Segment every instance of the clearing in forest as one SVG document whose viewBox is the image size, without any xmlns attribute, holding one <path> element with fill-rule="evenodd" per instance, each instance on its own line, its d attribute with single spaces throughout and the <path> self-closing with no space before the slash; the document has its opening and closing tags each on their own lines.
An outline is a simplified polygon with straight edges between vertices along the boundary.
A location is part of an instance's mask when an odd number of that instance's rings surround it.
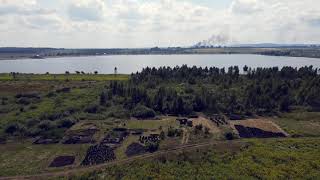
<svg viewBox="0 0 320 180">
<path fill-rule="evenodd" d="M 210 130 L 209 132 L 213 134 L 218 133 L 220 133 L 221 130 L 215 125 L 217 124 L 214 124 L 211 120 L 201 116 L 197 117 L 199 118 L 191 118 L 192 122 L 193 122 L 193 126 L 196 126 L 201 124 L 205 127 L 209 128 Z"/>
</svg>

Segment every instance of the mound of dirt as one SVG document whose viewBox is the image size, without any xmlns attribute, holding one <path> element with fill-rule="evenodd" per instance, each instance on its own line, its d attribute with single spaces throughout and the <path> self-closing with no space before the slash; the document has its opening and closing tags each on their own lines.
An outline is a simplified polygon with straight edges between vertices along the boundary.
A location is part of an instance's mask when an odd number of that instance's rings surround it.
<svg viewBox="0 0 320 180">
<path fill-rule="evenodd" d="M 130 144 L 127 148 L 126 152 L 125 152 L 128 157 L 134 156 L 137 155 L 144 154 L 146 151 L 145 146 L 142 145 L 138 143 L 133 143 L 131 144 Z"/>
<path fill-rule="evenodd" d="M 113 149 L 105 145 L 99 144 L 101 145 L 96 145 L 89 147 L 85 158 L 82 162 L 81 165 L 90 165 L 101 164 L 116 159 Z"/>
<path fill-rule="evenodd" d="M 285 134 L 281 132 L 277 132 L 265 131 L 261 129 L 252 127 L 247 127 L 240 125 L 235 125 L 236 130 L 239 132 L 239 136 L 243 138 L 265 138 L 282 137 L 286 137 L 286 135 Z"/>
<path fill-rule="evenodd" d="M 61 167 L 71 165 L 74 163 L 75 159 L 75 157 L 73 156 L 60 156 L 58 157 L 57 157 L 53 160 L 49 166 L 50 167 Z"/>
<path fill-rule="evenodd" d="M 93 143 L 96 141 L 93 138 L 94 134 L 96 133 L 97 129 L 85 129 L 87 130 L 76 131 L 72 131 L 70 132 L 64 137 L 63 144 L 80 144 Z"/>
</svg>

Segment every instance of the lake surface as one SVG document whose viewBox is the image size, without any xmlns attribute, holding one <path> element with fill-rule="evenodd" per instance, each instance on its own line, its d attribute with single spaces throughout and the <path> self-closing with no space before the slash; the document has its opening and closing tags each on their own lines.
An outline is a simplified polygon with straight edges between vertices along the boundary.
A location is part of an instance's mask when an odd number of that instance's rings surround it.
<svg viewBox="0 0 320 180">
<path fill-rule="evenodd" d="M 320 68 L 320 59 L 316 59 L 299 57 L 279 57 L 273 56 L 251 55 L 119 55 L 117 56 L 100 56 L 78 57 L 64 57 L 60 58 L 36 59 L 6 60 L 0 60 L 0 73 L 18 72 L 23 73 L 44 73 L 48 72 L 53 73 L 64 73 L 66 70 L 72 73 L 76 71 L 92 72 L 97 71 L 100 73 L 109 74 L 113 73 L 116 66 L 118 69 L 118 73 L 128 74 L 142 70 L 145 67 L 153 67 L 168 66 L 172 67 L 184 65 L 193 66 L 210 67 L 214 66 L 219 68 L 237 65 L 241 68 L 246 65 L 253 68 L 260 67 L 272 67 L 276 66 L 281 67 L 286 66 L 299 67 L 312 65 L 317 68 Z"/>
</svg>

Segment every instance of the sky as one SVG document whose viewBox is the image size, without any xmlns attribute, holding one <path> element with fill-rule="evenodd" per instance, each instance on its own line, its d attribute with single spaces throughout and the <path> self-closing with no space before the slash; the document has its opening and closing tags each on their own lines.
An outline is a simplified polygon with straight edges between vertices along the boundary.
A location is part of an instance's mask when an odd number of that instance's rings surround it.
<svg viewBox="0 0 320 180">
<path fill-rule="evenodd" d="M 214 37 L 222 37 L 226 44 L 267 43 L 307 43 L 320 44 L 320 0 L 0 0 L 0 47 L 16 46 L 21 47 L 50 47 L 73 48 L 125 48 L 156 47 L 189 46 L 206 39 L 217 39 Z"/>
</svg>

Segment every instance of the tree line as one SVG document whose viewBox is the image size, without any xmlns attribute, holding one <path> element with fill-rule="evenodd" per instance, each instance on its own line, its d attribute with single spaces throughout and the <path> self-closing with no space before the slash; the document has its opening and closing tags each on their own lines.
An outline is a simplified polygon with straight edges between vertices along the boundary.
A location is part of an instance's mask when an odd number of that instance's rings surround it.
<svg viewBox="0 0 320 180">
<path fill-rule="evenodd" d="M 291 108 L 300 106 L 312 110 L 319 110 L 320 106 L 320 79 L 318 73 L 318 69 L 313 68 L 312 66 L 299 68 L 287 67 L 257 68 L 253 69 L 245 66 L 241 74 L 238 66 L 229 67 L 228 69 L 212 67 L 209 68 L 193 67 L 184 66 L 172 68 L 168 67 L 152 68 L 146 67 L 141 72 L 133 73 L 129 82 L 124 82 L 112 81 L 100 95 L 100 105 L 122 104 L 123 108 L 133 111 L 137 105 L 144 107 L 151 115 L 150 110 L 162 114 L 189 115 L 196 112 L 235 114 L 243 116 L 255 114 L 264 115 L 271 115 L 278 112 L 289 111 Z"/>
</svg>

